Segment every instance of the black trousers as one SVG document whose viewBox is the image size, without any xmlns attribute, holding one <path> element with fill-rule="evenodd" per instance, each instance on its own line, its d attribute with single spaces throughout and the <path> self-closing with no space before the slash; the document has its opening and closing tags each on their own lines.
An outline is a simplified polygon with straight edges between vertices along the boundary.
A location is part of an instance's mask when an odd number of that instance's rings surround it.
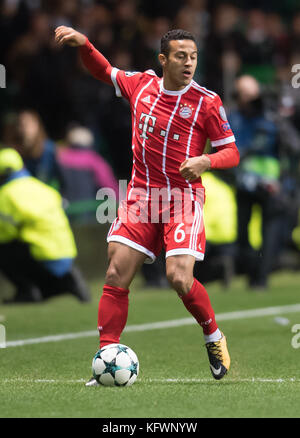
<svg viewBox="0 0 300 438">
<path fill-rule="evenodd" d="M 242 190 L 237 190 L 238 222 L 238 230 L 237 245 L 238 249 L 237 260 L 238 270 L 248 275 L 250 286 L 267 286 L 268 277 L 282 249 L 283 235 L 282 227 L 284 223 L 285 214 L 277 198 L 269 194 L 262 191 L 253 193 Z M 249 239 L 248 226 L 251 218 L 252 208 L 254 204 L 260 205 L 262 213 L 262 245 L 260 250 L 256 251 L 251 247 Z"/>
<path fill-rule="evenodd" d="M 206 243 L 205 256 L 204 260 L 195 263 L 194 272 L 194 277 L 200 282 L 204 284 L 217 280 L 221 280 L 225 288 L 229 287 L 230 283 L 234 276 L 235 272 L 235 263 L 236 247 L 235 243 L 219 244 L 213 244 L 208 241 Z"/>
<path fill-rule="evenodd" d="M 5 244 L 0 244 L 0 272 L 15 286 L 17 294 L 23 296 L 30 295 L 34 289 L 38 289 L 43 299 L 49 298 L 52 296 L 68 292 L 78 295 L 78 288 L 81 287 L 80 280 L 74 273 L 73 269 L 62 277 L 57 277 L 51 273 L 39 262 L 32 257 L 26 244 L 16 241 Z"/>
</svg>

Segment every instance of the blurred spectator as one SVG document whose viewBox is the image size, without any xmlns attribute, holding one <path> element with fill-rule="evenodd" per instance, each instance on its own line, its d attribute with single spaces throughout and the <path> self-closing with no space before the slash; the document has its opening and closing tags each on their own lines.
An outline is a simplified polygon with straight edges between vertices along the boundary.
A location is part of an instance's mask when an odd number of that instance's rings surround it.
<svg viewBox="0 0 300 438">
<path fill-rule="evenodd" d="M 232 83 L 241 67 L 241 60 L 244 55 L 246 44 L 246 40 L 242 30 L 242 13 L 240 9 L 230 3 L 225 3 L 218 6 L 213 15 L 211 29 L 205 41 L 205 57 L 204 61 L 205 85 L 219 94 L 223 97 L 224 103 L 229 105 L 228 99 L 232 92 Z"/>
<path fill-rule="evenodd" d="M 252 9 L 247 12 L 246 29 L 245 33 L 246 43 L 244 53 L 242 58 L 243 64 L 243 71 L 248 73 L 256 77 L 256 79 L 262 83 L 266 83 L 274 81 L 275 77 L 276 55 L 276 46 L 277 42 L 274 38 L 274 31 L 272 36 L 269 31 L 273 29 L 269 22 L 269 27 L 268 24 L 267 15 L 262 9 Z"/>
<path fill-rule="evenodd" d="M 273 61 L 276 67 L 285 65 L 288 63 L 289 49 L 289 40 L 288 33 L 281 17 L 278 13 L 272 12 L 274 13 L 269 13 L 266 17 L 266 24 L 268 35 L 272 38 L 274 48 L 274 52 Z"/>
<path fill-rule="evenodd" d="M 138 31 L 137 26 L 137 2 L 133 0 L 124 0 L 121 2 L 116 2 L 114 10 L 114 16 L 113 29 L 116 42 L 117 41 L 123 41 L 123 46 L 128 49 L 133 48 L 132 45 L 134 41 Z"/>
<path fill-rule="evenodd" d="M 297 94 L 290 84 L 286 84 L 281 91 L 281 95 L 277 101 L 278 107 L 278 111 L 276 117 L 276 122 L 278 127 L 280 143 L 281 175 L 281 185 L 284 193 L 283 200 L 285 203 L 286 214 L 282 224 L 282 240 L 283 244 L 286 248 L 286 252 L 296 252 L 295 243 L 292 238 L 293 231 L 297 226 L 300 207 L 300 126 L 300 100 L 295 98 Z"/>
<path fill-rule="evenodd" d="M 36 11 L 30 16 L 29 23 L 29 27 L 27 31 L 15 40 L 9 52 L 7 59 L 8 68 L 10 69 L 16 87 L 22 88 L 25 84 L 27 73 L 30 68 L 33 61 L 45 47 L 50 44 L 51 35 L 50 20 L 49 16 L 46 12 L 40 11 Z"/>
<path fill-rule="evenodd" d="M 71 26 L 73 21 L 75 20 L 77 16 L 80 12 L 80 2 L 77 0 L 66 0 L 62 1 L 58 0 L 52 0 L 51 2 L 47 2 L 47 13 L 51 12 L 52 20 L 52 24 L 54 28 L 60 25 Z"/>
<path fill-rule="evenodd" d="M 143 28 L 144 33 L 142 38 L 137 41 L 135 45 L 134 56 L 134 62 L 137 70 L 143 71 L 149 69 L 154 69 L 154 70 L 158 76 L 162 74 L 161 66 L 158 60 L 158 55 L 160 51 L 160 45 L 161 37 L 169 30 L 171 26 L 171 21 L 166 17 L 161 16 L 153 18 L 150 22 L 149 20 L 145 24 Z"/>
<path fill-rule="evenodd" d="M 197 43 L 197 47 L 203 48 L 203 41 L 206 36 L 208 32 L 209 19 L 209 15 L 206 9 L 207 5 L 207 0 L 186 0 L 181 7 L 178 12 L 173 23 L 176 28 L 184 29 L 192 33 L 195 38 Z"/>
<path fill-rule="evenodd" d="M 253 9 L 247 12 L 246 31 L 246 39 L 248 44 L 247 49 L 247 56 L 250 63 L 258 64 L 272 61 L 273 46 L 272 41 L 268 32 L 267 19 L 266 13 L 262 10 L 258 9 Z"/>
<path fill-rule="evenodd" d="M 4 129 L 4 143 L 14 148 L 19 152 L 23 159 L 27 169 L 32 175 L 45 183 L 56 187 L 61 184 L 61 178 L 56 157 L 56 146 L 54 142 L 48 138 L 44 125 L 38 113 L 37 112 L 27 109 L 21 111 L 17 114 L 8 116 Z"/>
<path fill-rule="evenodd" d="M 98 152 L 102 155 L 108 156 L 113 161 L 107 145 L 106 130 L 108 127 L 105 120 L 106 113 L 110 111 L 110 107 L 113 103 L 114 97 L 113 91 L 110 86 L 95 79 L 89 74 L 78 56 L 76 63 L 73 68 L 72 76 L 72 80 L 66 82 L 64 91 L 66 100 L 70 103 L 67 117 L 65 117 L 64 128 L 61 138 L 64 138 L 66 131 L 66 127 L 74 125 L 84 126 L 92 132 L 95 138 L 95 146 Z"/>
<path fill-rule="evenodd" d="M 18 152 L 10 148 L 0 149 L 0 271 L 16 288 L 16 294 L 9 302 L 13 303 L 41 301 L 51 297 L 65 293 L 71 293 L 81 301 L 89 301 L 90 294 L 78 269 L 74 267 L 74 260 L 77 254 L 76 244 L 66 216 L 62 208 L 62 200 L 58 192 L 31 176 L 23 165 L 23 161 Z"/>
<path fill-rule="evenodd" d="M 265 114 L 263 98 L 259 84 L 253 77 L 245 75 L 236 80 L 236 93 L 237 109 L 230 114 L 229 121 L 236 138 L 236 142 L 241 156 L 241 162 L 237 172 L 236 179 L 238 214 L 238 237 L 237 235 L 239 269 L 246 269 L 250 286 L 257 288 L 266 288 L 268 284 L 268 277 L 281 249 L 279 244 L 282 230 L 281 231 L 282 218 L 284 214 L 284 207 L 282 203 L 281 187 L 279 182 L 280 172 L 280 166 L 278 152 L 278 132 L 275 122 Z M 262 215 L 262 245 L 261 250 L 258 254 L 254 253 L 249 241 L 248 227 L 253 206 L 257 204 L 261 207 Z"/>
<path fill-rule="evenodd" d="M 186 2 L 182 0 L 172 0 L 172 7 L 170 7 L 170 0 L 152 0 L 151 2 L 147 1 L 140 1 L 140 7 L 145 15 L 151 19 L 156 17 L 163 16 L 170 18 L 168 19 L 174 20 L 176 15 L 178 11 L 183 5 Z"/>
<path fill-rule="evenodd" d="M 58 158 L 63 182 L 62 187 L 62 196 L 70 203 L 78 201 L 95 201 L 97 192 L 101 187 L 105 187 L 113 189 L 116 195 L 116 199 L 118 199 L 118 192 L 119 188 L 118 183 L 110 166 L 94 149 L 94 138 L 92 132 L 84 127 L 79 126 L 69 129 L 66 138 L 66 147 L 60 147 L 58 150 Z M 76 218 L 85 219 L 91 218 L 95 220 L 95 210 L 89 213 L 82 211 Z"/>
<path fill-rule="evenodd" d="M 195 80 L 199 82 L 203 82 L 204 64 L 204 52 L 205 48 L 204 45 L 205 38 L 208 33 L 209 19 L 209 15 L 206 9 L 207 4 L 207 0 L 186 0 L 183 5 L 179 10 L 174 20 L 174 28 L 184 29 L 192 33 L 196 40 L 197 45 L 198 49 L 198 61 L 197 68 L 195 74 Z"/>
<path fill-rule="evenodd" d="M 297 13 L 293 15 L 291 22 L 291 29 L 289 37 L 289 52 L 290 54 L 295 53 L 300 53 L 300 11 L 297 12 Z"/>
<path fill-rule="evenodd" d="M 104 84 L 105 89 L 109 93 L 103 107 L 101 104 L 101 116 L 100 116 L 102 124 L 102 132 L 109 144 L 108 147 L 109 148 L 108 152 L 115 174 L 118 179 L 131 179 L 132 163 L 131 139 L 132 135 L 131 128 L 131 114 L 128 110 L 129 102 L 125 99 L 116 99 L 114 89 L 108 85 Z M 112 63 L 119 68 L 129 71 L 135 71 L 133 65 L 133 61 L 131 53 L 127 51 L 116 50 L 112 56 Z"/>
</svg>

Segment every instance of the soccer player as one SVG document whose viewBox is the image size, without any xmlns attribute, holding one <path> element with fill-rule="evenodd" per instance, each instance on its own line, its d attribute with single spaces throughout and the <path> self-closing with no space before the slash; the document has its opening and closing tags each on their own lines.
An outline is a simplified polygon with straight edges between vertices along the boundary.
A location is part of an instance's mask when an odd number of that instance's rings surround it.
<svg viewBox="0 0 300 438">
<path fill-rule="evenodd" d="M 201 183 L 201 174 L 210 169 L 224 169 L 237 166 L 239 162 L 239 153 L 220 98 L 217 94 L 197 84 L 193 79 L 197 63 L 197 47 L 193 35 L 183 30 L 171 30 L 162 37 L 159 58 L 163 71 L 163 77 L 159 78 L 152 70 L 141 72 L 126 72 L 112 66 L 109 62 L 91 43 L 86 36 L 69 27 L 61 26 L 56 29 L 56 40 L 59 45 L 67 44 L 79 48 L 83 62 L 94 77 L 115 87 L 117 96 L 126 98 L 130 104 L 132 119 L 132 141 L 133 161 L 132 178 L 128 186 L 126 202 L 120 206 L 118 216 L 108 234 L 108 255 L 109 263 L 98 312 L 98 327 L 100 335 L 100 347 L 113 343 L 119 343 L 120 336 L 127 322 L 129 286 L 136 273 L 145 261 L 154 261 L 164 245 L 166 253 L 166 274 L 171 286 L 178 294 L 186 308 L 203 329 L 211 371 L 214 379 L 222 379 L 231 365 L 225 336 L 218 327 L 208 294 L 203 285 L 193 277 L 194 261 L 203 260 L 205 248 L 205 233 L 203 223 L 204 188 Z M 174 204 L 181 198 L 190 201 L 189 213 L 179 216 Z M 213 154 L 203 154 L 208 138 L 215 151 Z M 158 189 L 166 192 L 165 202 L 160 202 L 156 196 Z M 97 385 L 96 379 L 91 379 L 86 386 Z M 169 220 L 162 220 L 165 212 L 169 214 Z M 138 198 L 140 209 L 135 210 Z"/>
</svg>

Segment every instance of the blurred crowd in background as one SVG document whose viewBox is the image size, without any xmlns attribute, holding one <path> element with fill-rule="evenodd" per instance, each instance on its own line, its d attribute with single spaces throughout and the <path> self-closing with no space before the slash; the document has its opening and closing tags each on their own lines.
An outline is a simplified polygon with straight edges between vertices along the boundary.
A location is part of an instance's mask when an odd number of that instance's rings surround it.
<svg viewBox="0 0 300 438">
<path fill-rule="evenodd" d="M 69 47 L 59 48 L 54 41 L 54 29 L 60 25 L 70 26 L 87 35 L 91 42 L 118 68 L 131 71 L 143 71 L 150 68 L 162 75 L 157 59 L 162 35 L 172 28 L 181 28 L 189 31 L 195 36 L 199 51 L 195 81 L 218 93 L 222 99 L 241 155 L 241 163 L 238 169 L 203 176 L 207 190 L 206 223 L 208 244 L 206 262 L 196 268 L 201 281 L 222 278 L 227 285 L 235 272 L 248 274 L 250 287 L 266 288 L 271 270 L 283 267 L 299 268 L 300 234 L 299 216 L 300 196 L 300 92 L 292 66 L 300 64 L 300 6 L 298 0 L 277 1 L 157 0 L 0 0 L 0 63 L 6 67 L 7 87 L 0 90 L 1 144 L 14 148 L 19 152 L 32 175 L 59 190 L 68 206 L 70 220 L 96 220 L 93 208 L 97 190 L 102 187 L 117 188 L 118 179 L 130 179 L 132 162 L 131 147 L 131 119 L 128 102 L 115 98 L 114 88 L 93 79 L 81 63 L 78 51 Z M 145 267 L 144 273 L 147 283 L 165 284 L 160 260 L 151 268 Z M 79 201 L 92 202 L 77 208 L 72 216 L 72 205 Z"/>
</svg>

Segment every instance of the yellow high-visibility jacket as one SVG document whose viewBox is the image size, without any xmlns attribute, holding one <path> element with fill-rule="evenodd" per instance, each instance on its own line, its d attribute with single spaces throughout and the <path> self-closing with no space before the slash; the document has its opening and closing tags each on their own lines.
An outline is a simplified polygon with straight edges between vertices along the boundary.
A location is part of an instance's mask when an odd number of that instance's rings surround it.
<svg viewBox="0 0 300 438">
<path fill-rule="evenodd" d="M 209 171 L 202 176 L 202 181 L 205 188 L 206 195 L 206 199 L 204 207 L 204 218 L 206 239 L 214 244 L 222 244 L 235 243 L 237 236 L 237 206 L 234 188 L 229 185 Z M 261 213 L 257 205 L 253 209 L 248 229 L 250 245 L 257 250 L 261 245 L 262 240 L 261 231 Z"/>
<path fill-rule="evenodd" d="M 231 187 L 211 173 L 207 171 L 202 177 L 202 181 L 205 188 L 206 198 L 204 208 L 204 214 L 205 232 L 207 240 L 215 244 L 226 244 L 235 242 L 237 235 L 237 209 L 235 195 Z"/>
<path fill-rule="evenodd" d="M 31 254 L 35 259 L 40 261 L 55 260 L 66 258 L 75 258 L 77 254 L 76 244 L 74 238 L 68 219 L 62 207 L 62 198 L 58 192 L 35 178 L 30 176 L 26 171 L 18 172 L 18 177 L 12 179 L 0 187 L 0 243 L 7 243 L 13 240 L 18 240 L 28 244 Z"/>
</svg>

